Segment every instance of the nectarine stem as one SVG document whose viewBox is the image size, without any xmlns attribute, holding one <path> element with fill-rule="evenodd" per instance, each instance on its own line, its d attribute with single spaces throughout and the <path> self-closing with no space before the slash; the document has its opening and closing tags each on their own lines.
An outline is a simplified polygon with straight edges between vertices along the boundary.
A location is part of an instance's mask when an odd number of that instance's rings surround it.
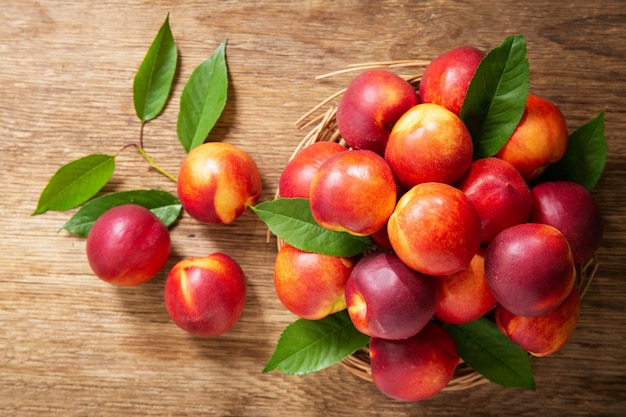
<svg viewBox="0 0 626 417">
<path fill-rule="evenodd" d="M 150 165 L 160 173 L 168 178 L 174 182 L 177 182 L 177 178 L 161 168 L 161 167 L 157 165 L 154 161 L 145 151 L 141 145 L 135 145 L 136 148 L 139 152 Z"/>
</svg>

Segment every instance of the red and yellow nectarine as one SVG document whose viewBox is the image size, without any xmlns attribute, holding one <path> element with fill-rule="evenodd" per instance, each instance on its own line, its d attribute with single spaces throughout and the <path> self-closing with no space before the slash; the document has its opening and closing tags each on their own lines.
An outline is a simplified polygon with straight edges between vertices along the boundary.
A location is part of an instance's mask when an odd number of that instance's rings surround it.
<svg viewBox="0 0 626 417">
<path fill-rule="evenodd" d="M 471 164 L 473 155 L 473 142 L 467 127 L 458 116 L 445 108 L 436 104 L 427 103 L 417 105 L 406 112 L 395 124 L 390 134 L 384 156 L 399 184 L 406 189 L 418 184 L 426 182 L 440 182 L 452 184 L 458 181 L 465 173 Z"/>
<path fill-rule="evenodd" d="M 237 262 L 228 255 L 217 252 L 205 257 L 187 258 L 176 263 L 170 271 L 166 280 L 164 292 L 165 307 L 171 319 L 177 326 L 191 334 L 202 337 L 214 337 L 229 331 L 238 321 L 243 311 L 246 300 L 246 283 L 243 271 Z"/>
<path fill-rule="evenodd" d="M 299 317 L 311 320 L 317 320 L 346 308 L 345 287 L 356 261 L 354 258 L 338 257 L 303 251 L 284 243 L 276 256 L 274 270 L 274 281 L 275 291 L 282 304 L 291 312 Z"/>
<path fill-rule="evenodd" d="M 231 224 L 250 205 L 256 203 L 261 193 L 262 185 L 259 171 L 254 161 L 247 152 L 231 144 L 220 142 L 207 142 L 191 150 L 185 158 L 180 168 L 177 184 L 179 198 L 184 208 L 190 216 L 201 222 L 216 224 Z"/>
<path fill-rule="evenodd" d="M 313 217 L 321 226 L 331 230 L 346 232 L 356 235 L 370 235 L 382 228 L 386 223 L 395 206 L 397 197 L 393 174 L 384 159 L 373 151 L 365 150 L 351 150 L 336 154 L 324 162 L 313 177 L 310 190 L 310 206 Z"/>
<path fill-rule="evenodd" d="M 434 182 L 417 184 L 400 198 L 394 211 L 390 217 L 387 226 L 389 238 L 394 251 L 403 262 L 413 269 L 428 275 L 446 275 L 455 273 L 467 267 L 478 250 L 480 245 L 481 226 L 479 218 L 472 204 L 462 192 L 450 185 Z"/>
</svg>

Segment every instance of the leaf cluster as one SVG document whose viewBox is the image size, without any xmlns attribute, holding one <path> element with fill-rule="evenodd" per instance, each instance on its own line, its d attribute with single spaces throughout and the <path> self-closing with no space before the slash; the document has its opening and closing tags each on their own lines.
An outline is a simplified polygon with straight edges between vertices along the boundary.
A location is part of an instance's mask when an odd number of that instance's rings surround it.
<svg viewBox="0 0 626 417">
<path fill-rule="evenodd" d="M 38 203 L 33 215 L 41 214 L 49 210 L 64 211 L 83 206 L 61 228 L 77 236 L 86 237 L 99 216 L 112 207 L 123 204 L 137 204 L 148 208 L 168 227 L 174 223 L 182 211 L 182 206 L 177 197 L 163 190 L 135 190 L 111 193 L 95 197 L 110 180 L 115 170 L 115 155 L 91 154 L 65 164 L 55 172 L 40 195 Z M 181 95 L 176 132 L 181 145 L 187 153 L 204 142 L 222 113 L 227 99 L 228 83 L 228 73 L 225 56 L 226 40 L 224 40 L 208 58 L 195 68 L 185 85 Z M 135 75 L 133 83 L 133 101 L 136 114 L 141 124 L 139 143 L 133 145 L 153 168 L 172 180 L 177 181 L 174 176 L 161 169 L 143 149 L 143 125 L 161 114 L 171 94 L 178 63 L 178 50 L 170 27 L 168 14 L 151 44 Z"/>
</svg>

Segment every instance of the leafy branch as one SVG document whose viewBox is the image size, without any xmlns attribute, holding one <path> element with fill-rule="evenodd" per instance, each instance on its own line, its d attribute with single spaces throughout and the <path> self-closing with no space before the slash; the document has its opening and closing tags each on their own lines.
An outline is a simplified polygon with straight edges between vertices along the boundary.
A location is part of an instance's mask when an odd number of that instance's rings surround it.
<svg viewBox="0 0 626 417">
<path fill-rule="evenodd" d="M 130 147 L 134 147 L 155 170 L 175 183 L 177 178 L 159 166 L 144 148 L 144 125 L 161 114 L 171 93 L 178 62 L 178 50 L 170 27 L 168 14 L 151 44 L 135 75 L 133 83 L 133 101 L 136 114 L 140 121 L 138 142 L 124 146 L 115 155 L 91 154 L 65 164 L 55 172 L 42 192 L 33 215 L 41 214 L 49 210 L 64 211 L 83 206 L 62 228 L 79 236 L 86 236 L 95 220 L 105 211 L 117 205 L 128 203 L 140 204 L 150 209 L 168 226 L 176 220 L 182 211 L 182 206 L 175 196 L 160 190 L 135 190 L 108 194 L 93 198 L 109 181 L 114 172 L 116 155 Z M 223 41 L 207 60 L 196 68 L 184 87 L 178 118 L 187 122 L 177 124 L 177 132 L 181 144 L 187 152 L 204 142 L 220 116 L 225 105 L 227 95 L 228 77 L 225 56 L 226 41 Z"/>
</svg>

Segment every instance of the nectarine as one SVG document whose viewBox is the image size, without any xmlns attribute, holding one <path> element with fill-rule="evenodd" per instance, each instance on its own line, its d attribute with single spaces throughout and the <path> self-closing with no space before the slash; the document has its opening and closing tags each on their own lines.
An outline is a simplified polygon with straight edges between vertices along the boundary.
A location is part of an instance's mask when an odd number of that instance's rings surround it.
<svg viewBox="0 0 626 417">
<path fill-rule="evenodd" d="M 354 267 L 356 260 L 352 258 L 330 256 L 316 253 L 302 251 L 287 244 L 283 244 L 276 257 L 274 269 L 274 281 L 275 291 L 282 304 L 291 312 L 299 317 L 311 320 L 317 320 L 346 308 L 345 291 L 346 283 Z"/>
<path fill-rule="evenodd" d="M 515 343 L 535 356 L 540 357 L 547 356 L 557 351 L 567 343 L 577 326 L 580 310 L 580 298 L 574 288 L 559 307 L 544 315 L 532 317 L 520 316 L 511 313 L 499 304 L 496 308 L 495 317 L 497 327 Z"/>
<path fill-rule="evenodd" d="M 231 224 L 250 205 L 256 203 L 261 193 L 262 185 L 259 171 L 254 161 L 249 154 L 240 148 L 228 143 L 218 142 L 207 142 L 191 150 L 182 163 L 177 181 L 178 195 L 184 209 L 192 217 L 199 221 L 214 224 Z"/>
<path fill-rule="evenodd" d="M 509 162 L 518 169 L 524 179 L 529 182 L 536 179 L 552 164 L 558 161 L 564 156 L 568 142 L 568 131 L 565 117 L 559 108 L 553 103 L 543 98 L 530 94 L 528 97 L 522 118 L 511 136 L 501 149 L 494 155 Z"/>
<path fill-rule="evenodd" d="M 500 232 L 507 228 L 530 220 L 533 206 L 533 201 L 530 189 L 517 169 L 511 164 L 501 159 L 490 157 L 473 161 L 468 171 L 455 186 L 463 191 L 475 208 L 480 219 L 482 228 L 481 241 L 487 243 Z"/>
<path fill-rule="evenodd" d="M 346 152 L 341 152 L 331 157 L 324 162 L 313 177 L 310 190 L 310 205 L 312 216 L 321 226 L 331 230 L 347 232 L 356 235 L 370 235 L 382 228 L 386 223 L 396 204 L 396 186 L 392 172 L 384 159 L 373 151 L 365 150 L 351 150 Z"/>
<path fill-rule="evenodd" d="M 95 275 L 107 282 L 122 286 L 135 286 L 146 282 L 154 277 L 165 265 L 170 255 L 171 247 L 171 241 L 168 229 L 160 219 L 148 209 L 142 206 L 131 204 L 124 204 L 110 209 L 100 216 L 94 223 L 88 235 L 86 245 L 86 252 L 89 264 Z"/>
<path fill-rule="evenodd" d="M 485 315 L 495 307 L 497 302 L 490 289 L 485 276 L 484 263 L 484 248 L 481 247 L 470 263 L 468 267 L 456 273 L 437 278 L 438 286 L 438 304 L 434 315 L 437 320 L 445 323 L 458 324 L 466 323 L 477 319 Z"/>
<path fill-rule="evenodd" d="M 434 182 L 417 184 L 400 198 L 394 211 L 390 217 L 387 226 L 389 238 L 394 251 L 403 262 L 415 270 L 428 275 L 446 275 L 455 273 L 467 267 L 478 250 L 480 245 L 481 227 L 480 220 L 473 206 L 463 192 L 450 185 Z"/>
<path fill-rule="evenodd" d="M 345 297 L 349 315 L 353 323 L 358 330 L 367 335 L 396 340 L 412 336 L 419 332 L 432 318 L 437 304 L 437 284 L 433 277 L 428 277 L 409 268 L 394 253 L 374 253 L 366 256 L 357 262 L 347 282 L 345 290 Z"/>
<path fill-rule="evenodd" d="M 380 69 L 376 69 L 363 72 L 354 78 L 350 83 L 338 104 L 336 118 L 338 130 L 348 145 L 354 148 L 369 150 L 383 155 L 391 129 L 398 119 L 409 109 L 419 102 L 417 94 L 410 83 L 391 71 Z"/>
<path fill-rule="evenodd" d="M 300 198 L 309 198 L 310 186 L 313 177 L 323 162 L 337 153 L 348 150 L 338 143 L 330 141 L 319 141 L 306 146 L 289 161 L 283 170 L 279 179 L 279 196 L 287 198 L 299 197 Z"/>
<path fill-rule="evenodd" d="M 399 184 L 406 189 L 418 184 L 426 182 L 440 182 L 451 184 L 456 183 L 471 165 L 473 154 L 473 142 L 467 127 L 458 116 L 445 108 L 436 104 L 424 103 L 416 106 L 407 111 L 395 124 L 390 134 L 384 156 Z"/>
<path fill-rule="evenodd" d="M 442 391 L 449 383 L 453 376 L 459 361 L 459 357 L 453 339 L 445 329 L 434 321 L 430 321 L 417 335 L 401 340 L 388 340 L 380 338 L 372 337 L 369 343 L 372 379 L 375 385 L 381 392 L 390 397 L 402 401 L 418 401 L 430 398 Z"/>
<path fill-rule="evenodd" d="M 171 319 L 177 326 L 191 334 L 202 337 L 214 337 L 229 331 L 238 321 L 244 309 L 246 298 L 246 283 L 243 271 L 237 262 L 226 254 L 217 252 L 205 257 L 186 258 L 175 264 L 167 276 L 164 292 L 165 307 Z"/>
<path fill-rule="evenodd" d="M 450 50 L 434 58 L 425 69 L 420 82 L 419 94 L 422 103 L 434 103 L 442 106 L 459 115 L 470 83 L 481 61 L 484 57 L 484 52 L 475 47 L 464 45 Z"/>
<path fill-rule="evenodd" d="M 603 233 L 603 218 L 599 207 L 590 192 L 582 185 L 569 181 L 550 181 L 533 186 L 532 193 L 534 205 L 532 218 L 532 222 L 549 224 L 561 231 L 568 241 L 572 250 L 575 264 L 592 257 L 601 244 Z"/>
<path fill-rule="evenodd" d="M 498 303 L 513 314 L 524 316 L 538 316 L 546 314 L 558 307 L 569 294 L 574 286 L 576 273 L 572 251 L 564 235 L 552 226 L 543 224 L 523 223 L 506 229 L 498 234 L 489 244 L 485 252 L 485 274 L 492 292 Z"/>
</svg>

